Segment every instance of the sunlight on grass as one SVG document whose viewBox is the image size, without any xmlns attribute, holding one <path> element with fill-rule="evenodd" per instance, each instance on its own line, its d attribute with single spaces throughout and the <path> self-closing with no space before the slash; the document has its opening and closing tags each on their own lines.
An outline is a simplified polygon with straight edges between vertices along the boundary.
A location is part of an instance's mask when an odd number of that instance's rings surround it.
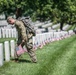
<svg viewBox="0 0 76 75">
<path fill-rule="evenodd" d="M 0 70 L 0 75 L 76 75 L 75 68 L 76 70 L 76 63 L 75 58 L 76 60 L 75 56 L 76 58 L 75 54 L 76 56 L 76 46 L 75 48 L 76 44 L 75 45 L 76 41 L 76 36 L 75 36 L 59 41 L 48 44 L 41 49 L 36 50 L 36 54 L 38 59 L 38 62 L 36 63 L 32 63 L 28 54 L 26 53 L 20 57 L 20 62 L 18 63 L 16 63 L 12 61 L 9 62 L 4 64 L 5 65 L 1 67 Z"/>
</svg>

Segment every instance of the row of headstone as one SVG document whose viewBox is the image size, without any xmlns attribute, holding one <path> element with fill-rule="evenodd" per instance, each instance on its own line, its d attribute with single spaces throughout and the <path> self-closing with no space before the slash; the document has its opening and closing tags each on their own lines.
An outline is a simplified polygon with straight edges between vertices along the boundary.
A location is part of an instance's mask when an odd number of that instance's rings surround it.
<svg viewBox="0 0 76 75">
<path fill-rule="evenodd" d="M 43 32 L 47 32 L 48 30 L 48 32 L 55 31 L 60 31 L 59 27 L 60 29 L 60 23 L 54 25 L 50 22 L 43 22 L 45 23 L 37 22 L 39 23 L 35 23 L 35 29 L 37 30 L 37 34 L 39 34 Z M 63 26 L 63 30 L 68 30 L 69 29 L 71 25 L 66 24 L 68 25 Z M 41 31 L 41 29 L 43 29 L 44 27 L 45 31 Z M 47 30 L 46 31 L 46 29 L 47 29 Z"/>
<path fill-rule="evenodd" d="M 0 38 L 11 38 L 15 37 L 16 39 L 17 35 L 17 32 L 15 28 L 11 29 L 13 28 L 9 29 L 5 28 L 1 28 L 0 31 Z"/>
<path fill-rule="evenodd" d="M 5 20 L 0 20 L 0 26 L 4 26 L 8 25 L 7 21 Z"/>
<path fill-rule="evenodd" d="M 56 28 L 59 27 L 59 24 L 54 25 L 50 21 L 45 23 L 45 22 L 37 22 L 37 23 L 35 23 L 35 26 L 34 26 L 36 31 L 36 34 L 45 33 L 46 32 L 56 31 L 57 29 L 54 28 Z M 17 36 L 17 34 L 14 34 L 14 32 L 17 33 L 15 30 L 12 29 L 12 30 L 11 29 L 5 29 L 5 28 L 2 28 L 0 29 L 0 38 L 10 38 L 10 37 L 16 37 Z M 69 27 L 69 25 L 67 25 L 63 27 L 64 30 L 67 29 Z M 5 23 L 4 21 L 3 22 L 1 22 L 1 24 Z M 6 23 L 7 24 L 7 23 Z M 4 25 L 5 25 L 5 24 Z"/>
<path fill-rule="evenodd" d="M 39 23 L 35 24 L 36 35 L 37 34 L 42 34 L 40 33 L 50 32 L 51 29 L 52 31 L 52 26 L 51 28 L 52 24 L 53 23 Z"/>
<path fill-rule="evenodd" d="M 44 28 L 40 28 L 42 29 L 36 29 L 36 34 L 40 34 L 46 32 L 46 29 Z"/>
<path fill-rule="evenodd" d="M 51 27 L 52 25 L 53 24 L 49 21 L 45 22 L 41 22 L 37 21 L 39 22 L 34 22 L 34 24 L 33 24 L 36 30 L 37 29 L 41 29 L 46 28 L 44 29 Z"/>
<path fill-rule="evenodd" d="M 71 36 L 75 34 L 74 33 L 71 29 L 69 32 L 65 31 L 55 32 L 49 32 L 41 34 L 37 34 L 37 35 L 33 37 L 33 48 L 35 51 L 38 47 L 41 48 L 45 45 L 50 42 L 57 41 L 59 41 L 60 40 Z M 15 41 L 13 40 L 9 41 L 11 42 L 5 41 L 3 45 L 3 43 L 0 43 L 0 65 L 1 67 L 4 63 L 4 61 L 8 62 L 9 60 L 10 62 L 11 57 L 14 58 L 15 46 Z M 4 60 L 4 59 L 5 59 L 5 60 Z"/>
<path fill-rule="evenodd" d="M 41 23 L 37 23 L 33 26 L 37 27 L 43 25 L 44 23 L 39 22 Z"/>
<path fill-rule="evenodd" d="M 5 41 L 3 45 L 3 43 L 0 43 L 0 65 L 1 67 L 4 63 L 4 61 L 9 62 L 12 56 L 13 59 L 14 57 L 15 45 L 15 41 L 13 40 L 12 39 L 9 43 L 9 41 Z M 11 48 L 10 49 L 10 47 L 11 47 Z"/>
<path fill-rule="evenodd" d="M 42 28 L 45 28 L 53 26 L 52 25 L 52 23 L 48 23 L 43 25 L 42 24 Z"/>
<path fill-rule="evenodd" d="M 33 36 L 33 48 L 36 49 L 39 47 L 41 47 L 47 43 L 55 41 L 59 41 L 60 40 L 71 36 L 75 34 L 72 30 L 68 31 L 69 32 L 65 31 L 55 32 L 50 32 L 41 34 L 37 34 L 34 38 Z"/>
</svg>

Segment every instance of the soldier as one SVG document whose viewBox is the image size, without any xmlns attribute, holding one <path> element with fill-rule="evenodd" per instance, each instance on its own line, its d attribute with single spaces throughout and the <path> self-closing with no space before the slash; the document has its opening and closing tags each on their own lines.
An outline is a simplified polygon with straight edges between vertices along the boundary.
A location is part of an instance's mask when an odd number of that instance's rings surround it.
<svg viewBox="0 0 76 75">
<path fill-rule="evenodd" d="M 22 44 L 23 47 L 25 44 L 26 47 L 29 55 L 32 61 L 32 62 L 36 63 L 37 62 L 37 58 L 36 58 L 35 51 L 33 50 L 33 40 L 32 40 L 32 36 L 34 35 L 32 33 L 27 33 L 27 28 L 24 26 L 24 23 L 22 21 L 17 20 L 9 16 L 7 19 L 7 22 L 12 25 L 14 24 L 18 32 L 18 41 L 17 41 L 17 45 L 19 45 Z M 17 56 L 15 57 L 15 60 L 18 60 L 18 57 Z M 15 54 L 15 55 L 17 55 Z"/>
</svg>

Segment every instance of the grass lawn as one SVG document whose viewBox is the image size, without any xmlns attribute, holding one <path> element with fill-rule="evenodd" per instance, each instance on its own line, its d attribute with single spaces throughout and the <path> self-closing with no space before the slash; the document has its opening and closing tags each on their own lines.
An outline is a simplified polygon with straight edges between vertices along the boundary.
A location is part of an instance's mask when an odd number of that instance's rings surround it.
<svg viewBox="0 0 76 75">
<path fill-rule="evenodd" d="M 2 43 L 6 41 L 15 40 L 17 39 L 15 38 L 0 38 L 0 43 Z"/>
<path fill-rule="evenodd" d="M 6 63 L 1 67 L 0 68 L 0 75 L 76 75 L 76 36 L 72 36 L 72 37 L 59 41 L 48 44 L 41 49 L 36 50 L 36 54 L 38 59 L 38 63 L 32 63 L 30 62 L 30 58 L 26 52 L 25 54 L 21 56 L 20 61 L 19 63 L 16 63 L 12 61 L 8 62 L 4 62 Z"/>
</svg>

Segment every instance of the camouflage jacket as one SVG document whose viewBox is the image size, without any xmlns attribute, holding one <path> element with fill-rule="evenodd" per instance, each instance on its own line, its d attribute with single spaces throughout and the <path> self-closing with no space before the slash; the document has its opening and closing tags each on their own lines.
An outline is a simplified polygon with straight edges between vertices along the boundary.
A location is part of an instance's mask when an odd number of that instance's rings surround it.
<svg viewBox="0 0 76 75">
<path fill-rule="evenodd" d="M 21 40 L 25 40 L 26 41 L 27 40 L 26 29 L 22 21 L 15 20 L 17 21 L 15 21 L 15 26 L 18 32 L 18 41 L 20 39 Z"/>
</svg>

